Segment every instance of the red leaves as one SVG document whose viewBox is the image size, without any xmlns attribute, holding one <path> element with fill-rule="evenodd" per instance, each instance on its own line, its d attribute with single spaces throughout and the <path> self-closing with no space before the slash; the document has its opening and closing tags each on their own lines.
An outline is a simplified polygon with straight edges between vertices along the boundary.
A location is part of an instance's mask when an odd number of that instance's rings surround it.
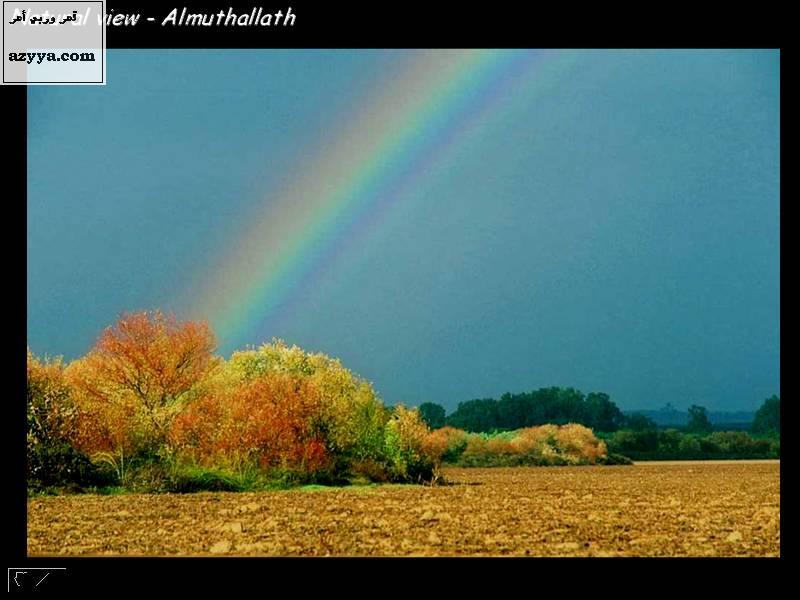
<svg viewBox="0 0 800 600">
<path fill-rule="evenodd" d="M 441 457 L 446 456 L 446 460 L 457 461 L 462 454 L 470 464 L 517 464 L 514 460 L 529 460 L 539 463 L 594 464 L 601 458 L 607 455 L 606 444 L 594 435 L 590 428 L 572 423 L 561 426 L 550 424 L 488 435 L 484 434 L 468 433 L 451 427 L 447 427 L 431 432 L 425 441 L 430 453 Z"/>
<path fill-rule="evenodd" d="M 314 471 L 322 468 L 329 462 L 324 442 L 317 437 L 311 426 L 320 411 L 320 395 L 312 383 L 299 377 L 283 373 L 266 373 L 257 379 L 222 388 L 213 393 L 194 402 L 175 420 L 170 438 L 179 450 L 206 464 L 232 463 L 242 459 L 257 461 L 264 468 L 278 467 Z"/>
<path fill-rule="evenodd" d="M 145 455 L 170 462 L 188 460 L 219 468 L 254 467 L 320 474 L 334 467 L 347 469 L 352 461 L 371 461 L 376 465 L 387 465 L 387 457 L 404 467 L 438 460 L 442 447 L 425 447 L 428 430 L 415 411 L 397 410 L 392 419 L 369 384 L 324 354 L 311 354 L 277 341 L 249 351 L 236 353 L 227 362 L 213 355 L 214 336 L 206 323 L 182 322 L 156 311 L 127 314 L 101 334 L 92 350 L 63 371 L 64 406 L 69 408 L 68 442 L 91 457 L 103 453 L 118 458 Z M 34 422 L 39 414 L 32 411 L 28 421 Z"/>
<path fill-rule="evenodd" d="M 117 323 L 103 332 L 92 350 L 83 358 L 71 364 L 67 371 L 78 409 L 79 423 L 73 436 L 75 445 L 87 453 L 123 449 L 128 452 L 144 449 L 158 449 L 164 445 L 173 418 L 182 410 L 184 402 L 192 396 L 218 361 L 213 355 L 214 336 L 206 323 L 181 322 L 156 311 L 123 315 Z"/>
<path fill-rule="evenodd" d="M 214 335 L 206 323 L 190 322 L 179 323 L 173 316 L 165 316 L 159 310 L 151 313 L 145 312 L 123 315 L 117 323 L 103 332 L 91 354 L 99 376 L 112 385 L 132 392 L 144 403 L 152 405 L 178 399 L 198 383 L 214 364 L 213 352 L 215 345 Z"/>
</svg>

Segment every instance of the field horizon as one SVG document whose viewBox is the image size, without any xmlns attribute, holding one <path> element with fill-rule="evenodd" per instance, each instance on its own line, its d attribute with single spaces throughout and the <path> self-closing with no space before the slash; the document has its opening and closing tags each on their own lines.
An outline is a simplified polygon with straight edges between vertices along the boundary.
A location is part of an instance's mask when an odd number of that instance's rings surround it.
<svg viewBox="0 0 800 600">
<path fill-rule="evenodd" d="M 193 494 L 136 494 L 116 496 L 79 495 L 28 499 L 28 556 L 537 556 L 780 556 L 780 460 L 743 460 L 739 461 L 693 461 L 637 463 L 631 466 L 593 466 L 458 468 L 448 467 L 443 470 L 450 485 L 430 486 L 387 484 L 330 488 L 319 486 L 272 492 L 204 492 Z"/>
</svg>

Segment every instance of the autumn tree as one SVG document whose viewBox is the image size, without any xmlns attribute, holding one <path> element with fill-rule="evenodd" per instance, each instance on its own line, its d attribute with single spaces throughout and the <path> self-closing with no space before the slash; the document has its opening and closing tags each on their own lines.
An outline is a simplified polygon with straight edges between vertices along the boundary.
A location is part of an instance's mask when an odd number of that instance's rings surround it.
<svg viewBox="0 0 800 600">
<path fill-rule="evenodd" d="M 401 404 L 396 406 L 394 413 L 385 428 L 385 441 L 387 457 L 390 462 L 393 474 L 398 480 L 429 481 L 436 478 L 435 468 L 444 448 L 438 444 L 431 444 L 430 430 L 422 419 L 417 409 L 408 409 Z"/>
<path fill-rule="evenodd" d="M 84 428 L 76 433 L 79 443 L 86 451 L 125 448 L 129 453 L 143 450 L 158 451 L 165 447 L 172 420 L 197 393 L 207 375 L 219 360 L 212 355 L 215 346 L 214 336 L 206 322 L 181 322 L 158 311 L 124 314 L 113 326 L 106 328 L 89 354 L 68 366 L 67 375 L 74 388 L 76 404 L 84 417 Z"/>
<path fill-rule="evenodd" d="M 74 429 L 76 415 L 71 399 L 71 390 L 64 376 L 64 366 L 61 358 L 40 360 L 28 348 L 27 355 L 27 418 L 26 453 L 28 487 L 32 489 L 50 486 L 93 485 L 102 483 L 103 478 L 87 457 L 78 452 L 68 443 L 67 434 Z"/>
<path fill-rule="evenodd" d="M 70 391 L 62 373 L 64 369 L 61 359 L 47 360 L 40 360 L 28 348 L 27 353 L 27 432 L 29 443 L 44 444 L 60 439 L 69 409 Z"/>
<path fill-rule="evenodd" d="M 288 374 L 309 381 L 319 395 L 320 403 L 317 427 L 324 435 L 327 450 L 345 465 L 354 461 L 379 459 L 382 455 L 384 443 L 384 428 L 389 419 L 389 413 L 380 401 L 371 384 L 344 367 L 340 361 L 321 353 L 309 353 L 296 346 L 289 346 L 278 339 L 269 344 L 264 344 L 257 349 L 235 352 L 226 364 L 226 369 L 234 379 L 243 382 L 253 381 L 279 373 Z"/>
<path fill-rule="evenodd" d="M 266 470 L 277 469 L 307 473 L 311 473 L 327 469 L 330 461 L 325 446 L 324 432 L 319 429 L 320 395 L 314 384 L 308 380 L 291 374 L 273 372 L 257 378 L 217 387 L 211 392 L 193 402 L 174 420 L 171 432 L 171 441 L 179 456 L 207 466 L 219 466 L 236 470 L 255 464 Z"/>
<path fill-rule="evenodd" d="M 443 462 L 456 462 L 466 448 L 469 436 L 465 431 L 448 426 L 445 426 L 438 429 L 432 430 L 427 436 L 424 447 L 426 452 L 436 460 L 438 466 Z"/>
</svg>

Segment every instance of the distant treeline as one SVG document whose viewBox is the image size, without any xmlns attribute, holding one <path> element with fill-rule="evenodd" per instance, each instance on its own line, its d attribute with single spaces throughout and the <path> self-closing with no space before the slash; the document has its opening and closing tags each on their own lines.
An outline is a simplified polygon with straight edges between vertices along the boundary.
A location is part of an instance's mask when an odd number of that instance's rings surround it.
<svg viewBox="0 0 800 600">
<path fill-rule="evenodd" d="M 499 400 L 488 398 L 461 402 L 455 411 L 448 415 L 442 405 L 428 402 L 419 406 L 420 414 L 429 426 L 435 429 L 446 425 L 477 433 L 487 433 L 495 431 L 507 431 L 547 424 L 579 423 L 598 432 L 610 433 L 621 430 L 644 431 L 658 430 L 659 426 L 655 420 L 640 412 L 625 415 L 607 394 L 601 392 L 583 393 L 573 388 L 548 387 L 529 392 L 502 395 Z M 752 423 L 745 427 L 755 434 L 776 436 L 780 434 L 780 401 L 777 395 L 766 400 L 753 419 Z M 715 429 L 704 406 L 692 406 L 687 412 L 681 413 L 668 405 L 670 414 L 683 415 L 681 427 L 678 419 L 671 421 L 672 426 L 690 433 L 707 434 Z"/>
<path fill-rule="evenodd" d="M 488 432 L 500 430 L 512 430 L 547 424 L 579 423 L 596 431 L 615 431 L 623 426 L 626 418 L 606 393 L 590 393 L 586 395 L 572 388 L 549 387 L 534 391 L 514 394 L 506 393 L 498 400 L 489 398 L 472 400 L 459 403 L 457 410 L 445 417 L 444 407 L 431 403 L 426 403 L 419 406 L 421 415 L 432 428 L 447 425 L 473 432 Z"/>
<path fill-rule="evenodd" d="M 456 410 L 448 416 L 443 406 L 433 403 L 424 403 L 419 408 L 420 416 L 432 428 L 458 428 L 465 431 L 488 436 L 490 452 L 482 452 L 478 437 L 471 438 L 473 448 L 463 456 L 449 458 L 449 462 L 466 466 L 508 464 L 520 459 L 512 452 L 498 452 L 497 448 L 507 441 L 505 434 L 498 433 L 551 424 L 560 425 L 575 423 L 591 428 L 607 446 L 608 456 L 605 463 L 625 457 L 635 460 L 749 459 L 780 457 L 780 398 L 774 395 L 764 402 L 746 427 L 749 431 L 716 431 L 704 407 L 693 405 L 684 414 L 682 428 L 662 429 L 652 418 L 637 412 L 625 416 L 605 392 L 585 395 L 573 388 L 549 387 L 526 393 L 505 394 L 499 399 L 481 399 L 461 402 Z M 668 405 L 666 411 L 674 416 L 681 413 Z"/>
<path fill-rule="evenodd" d="M 648 409 L 637 409 L 623 412 L 627 417 L 636 414 L 642 415 L 652 420 L 661 428 L 680 428 L 687 425 L 687 410 L 677 410 L 670 402 L 658 410 Z M 755 411 L 717 411 L 709 410 L 707 416 L 716 430 L 749 430 L 754 420 Z"/>
<path fill-rule="evenodd" d="M 709 460 L 732 459 L 769 459 L 780 458 L 780 438 L 775 436 L 755 437 L 743 431 L 718 431 L 706 434 L 686 433 L 674 429 L 639 431 L 620 431 L 602 436 L 610 454 L 622 455 L 634 460 Z"/>
</svg>

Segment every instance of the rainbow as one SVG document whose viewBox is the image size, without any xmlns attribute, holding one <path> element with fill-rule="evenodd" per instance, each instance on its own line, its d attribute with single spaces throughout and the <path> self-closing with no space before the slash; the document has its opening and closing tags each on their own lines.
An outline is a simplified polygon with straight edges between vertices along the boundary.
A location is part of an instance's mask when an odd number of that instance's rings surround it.
<svg viewBox="0 0 800 600">
<path fill-rule="evenodd" d="M 225 347 L 235 347 L 258 323 L 274 317 L 280 307 L 314 282 L 362 232 L 373 226 L 397 198 L 436 163 L 462 145 L 466 135 L 486 122 L 501 101 L 519 90 L 537 86 L 537 73 L 564 53 L 526 50 L 411 50 L 399 73 L 393 72 L 352 111 L 352 118 L 332 131 L 302 164 L 302 176 L 271 192 L 263 209 L 249 223 L 210 272 L 205 274 L 198 290 L 193 291 L 193 315 L 210 321 Z"/>
</svg>

